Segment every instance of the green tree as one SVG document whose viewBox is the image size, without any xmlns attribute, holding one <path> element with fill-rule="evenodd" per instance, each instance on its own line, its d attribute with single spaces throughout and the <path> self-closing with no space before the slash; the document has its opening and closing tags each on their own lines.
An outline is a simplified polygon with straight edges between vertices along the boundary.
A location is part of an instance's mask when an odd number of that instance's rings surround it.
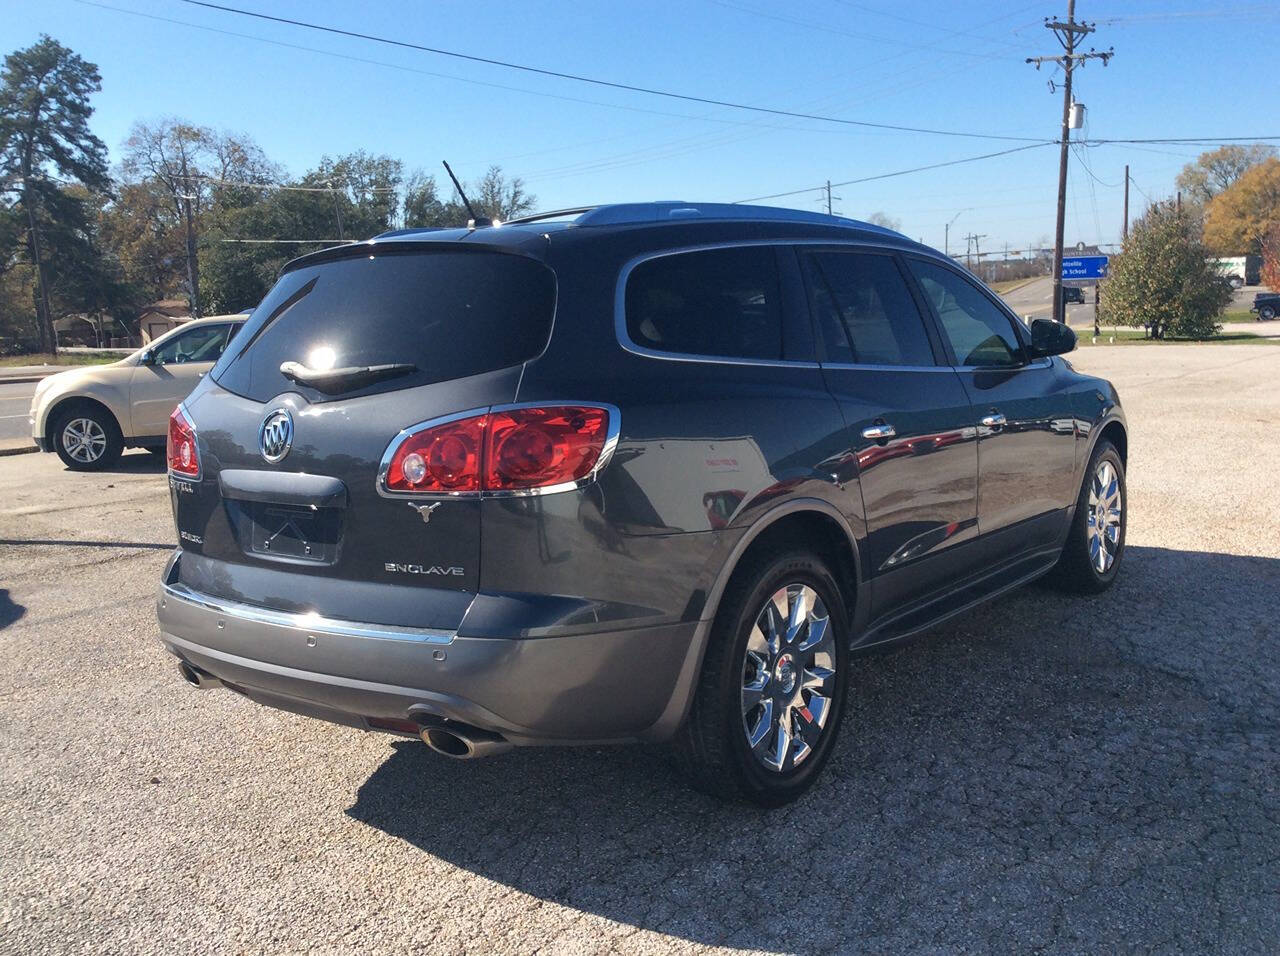
<svg viewBox="0 0 1280 956">
<path fill-rule="evenodd" d="M 1202 205 L 1208 203 L 1212 198 L 1230 187 L 1249 169 L 1277 155 L 1275 147 L 1263 144 L 1248 145 L 1226 145 L 1200 155 L 1194 162 L 1186 164 L 1176 180 L 1178 188 L 1187 194 L 1188 200 Z"/>
<path fill-rule="evenodd" d="M 26 248 L 32 270 L 40 344 L 44 350 L 57 351 L 50 294 L 50 258 L 54 251 L 46 248 L 47 229 L 58 226 L 61 240 L 56 253 L 67 256 L 90 231 L 90 213 L 82 199 L 63 193 L 62 185 L 77 182 L 90 192 L 103 193 L 109 191 L 105 146 L 88 128 L 93 109 L 89 97 L 101 89 L 101 79 L 96 67 L 45 34 L 34 46 L 7 55 L 0 81 L 0 183 L 7 205 L 19 207 L 26 227 Z"/>
<path fill-rule="evenodd" d="M 1246 171 L 1238 180 L 1211 200 L 1205 212 L 1204 235 L 1207 246 L 1221 255 L 1260 254 L 1263 239 L 1271 227 L 1280 222 L 1280 159 L 1270 158 Z"/>
<path fill-rule="evenodd" d="M 1231 299 L 1230 287 L 1207 260 L 1208 252 L 1201 238 L 1196 216 L 1170 202 L 1153 205 L 1132 227 L 1119 255 L 1111 260 L 1108 279 L 1102 289 L 1101 304 L 1107 315 L 1120 325 L 1145 328 L 1150 336 L 1159 340 L 1171 335 L 1205 339 L 1221 329 L 1216 320 Z"/>
</svg>

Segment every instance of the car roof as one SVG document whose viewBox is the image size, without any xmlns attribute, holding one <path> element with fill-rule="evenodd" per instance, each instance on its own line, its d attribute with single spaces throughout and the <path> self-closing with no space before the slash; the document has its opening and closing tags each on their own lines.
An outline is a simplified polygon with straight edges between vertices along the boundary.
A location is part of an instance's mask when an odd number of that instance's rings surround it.
<svg viewBox="0 0 1280 956">
<path fill-rule="evenodd" d="M 505 223 L 464 228 L 409 228 L 382 233 L 367 241 L 321 250 L 298 258 L 285 265 L 283 272 L 325 261 L 375 252 L 376 247 L 404 248 L 411 244 L 448 243 L 542 256 L 549 242 L 557 245 L 598 240 L 608 234 L 646 230 L 662 233 L 660 242 L 698 240 L 700 235 L 719 241 L 731 239 L 737 225 L 752 240 L 787 239 L 853 239 L 922 250 L 927 248 L 898 232 L 866 222 L 804 210 L 742 204 L 668 202 L 628 203 L 566 209 L 518 218 Z"/>
</svg>

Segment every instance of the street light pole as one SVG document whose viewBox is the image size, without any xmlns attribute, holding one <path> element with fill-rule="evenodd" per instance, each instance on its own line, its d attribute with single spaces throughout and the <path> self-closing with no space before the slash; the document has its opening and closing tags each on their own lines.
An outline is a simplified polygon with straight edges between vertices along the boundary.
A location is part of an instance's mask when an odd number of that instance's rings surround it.
<svg viewBox="0 0 1280 956">
<path fill-rule="evenodd" d="M 967 208 L 958 212 L 944 227 L 944 255 L 949 256 L 949 229 L 964 212 L 969 211 Z"/>
</svg>

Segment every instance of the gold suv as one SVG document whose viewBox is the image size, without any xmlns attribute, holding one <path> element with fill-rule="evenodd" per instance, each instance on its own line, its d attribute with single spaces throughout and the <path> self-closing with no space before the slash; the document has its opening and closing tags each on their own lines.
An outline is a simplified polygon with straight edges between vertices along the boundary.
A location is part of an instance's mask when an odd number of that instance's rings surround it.
<svg viewBox="0 0 1280 956">
<path fill-rule="evenodd" d="M 208 317 L 181 325 L 126 358 L 111 364 L 73 369 L 47 377 L 37 385 L 30 411 L 31 434 L 41 451 L 54 452 L 73 470 L 98 470 L 113 465 L 125 447 L 143 447 L 162 452 L 165 445 L 169 415 L 212 366 L 246 320 L 245 314 Z"/>
</svg>

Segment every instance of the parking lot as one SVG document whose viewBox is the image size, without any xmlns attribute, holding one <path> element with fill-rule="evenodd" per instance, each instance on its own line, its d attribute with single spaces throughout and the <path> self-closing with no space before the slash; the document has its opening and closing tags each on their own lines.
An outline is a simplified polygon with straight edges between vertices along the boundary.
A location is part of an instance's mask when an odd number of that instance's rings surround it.
<svg viewBox="0 0 1280 956">
<path fill-rule="evenodd" d="M 0 950 L 5 952 L 320 951 L 691 951 L 713 948 L 806 952 L 829 950 L 1111 950 L 1274 951 L 1280 923 L 1280 348 L 1191 346 L 1086 349 L 1070 357 L 1079 369 L 1112 377 L 1124 398 L 1131 426 L 1127 563 L 1115 590 L 1089 601 L 1030 587 L 902 646 L 856 658 L 853 697 L 837 753 L 813 794 L 776 813 L 724 805 L 686 790 L 658 747 L 520 751 L 486 761 L 450 762 L 412 741 L 335 727 L 259 707 L 227 691 L 192 691 L 156 640 L 153 589 L 174 537 L 160 460 L 131 452 L 111 474 L 72 475 L 50 454 L 0 458 Z"/>
</svg>

